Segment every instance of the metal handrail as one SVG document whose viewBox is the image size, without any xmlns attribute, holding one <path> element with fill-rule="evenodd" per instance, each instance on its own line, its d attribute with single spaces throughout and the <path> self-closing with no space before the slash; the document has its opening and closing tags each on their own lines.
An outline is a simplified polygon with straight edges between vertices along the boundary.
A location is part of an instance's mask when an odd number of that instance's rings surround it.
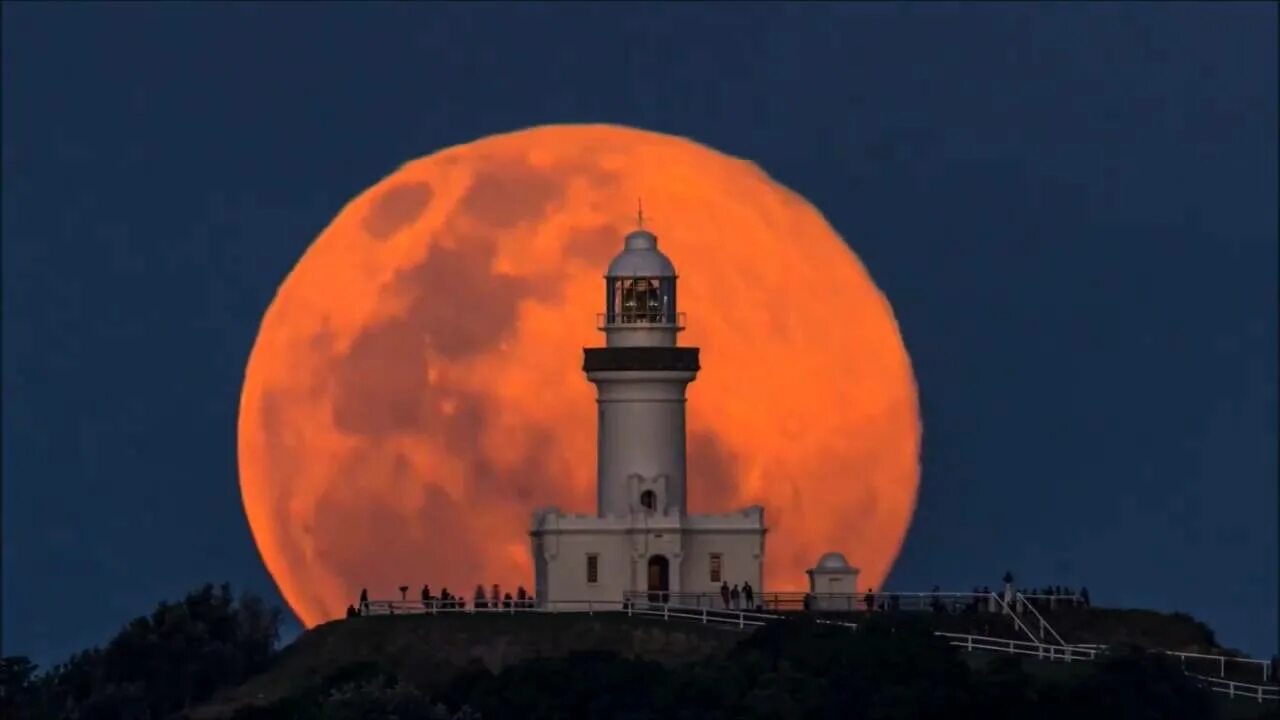
<svg viewBox="0 0 1280 720">
<path fill-rule="evenodd" d="M 988 594 L 995 598 L 1000 607 L 1012 618 L 1017 626 L 1023 630 L 1032 641 L 1038 644 L 1043 644 L 1037 636 L 1024 624 L 1019 616 L 1004 600 L 995 590 Z"/>
<path fill-rule="evenodd" d="M 1045 619 L 1030 601 L 1020 592 L 1015 595 L 1019 609 L 1028 608 L 1039 622 L 1042 638 L 1046 629 L 1052 635 L 1059 645 L 1067 646 L 1067 644 L 1056 631 Z"/>
<path fill-rule="evenodd" d="M 1260 703 L 1267 700 L 1280 701 L 1280 687 L 1273 685 L 1257 685 L 1190 673 L 1186 674 L 1195 679 L 1202 685 L 1214 691 L 1224 693 L 1233 698 L 1238 696 L 1257 699 Z"/>
<path fill-rule="evenodd" d="M 1011 640 L 953 633 L 937 632 L 937 635 L 948 638 L 952 645 L 971 651 L 976 649 L 989 650 L 1037 657 L 1041 659 L 1067 661 L 1080 660 L 1087 661 L 1096 659 L 1096 652 L 1084 649 L 1015 640 Z"/>
<path fill-rule="evenodd" d="M 806 597 L 827 602 L 826 607 L 818 611 L 836 611 L 863 612 L 866 608 L 866 599 L 872 597 L 874 611 L 880 611 L 881 602 L 896 598 L 898 602 L 897 610 L 908 611 L 932 609 L 932 602 L 937 600 L 954 610 L 972 602 L 984 600 L 990 596 L 986 593 L 955 592 L 813 593 L 798 591 L 756 593 L 753 597 L 754 604 L 764 608 L 801 607 Z M 723 596 L 716 592 L 667 592 L 663 594 L 671 600 L 678 600 L 683 604 L 721 608 L 723 604 Z M 624 592 L 626 598 L 640 600 L 649 597 L 650 593 L 645 591 Z M 831 601 L 843 601 L 844 608 L 831 608 Z"/>
<path fill-rule="evenodd" d="M 1181 667 L 1186 670 L 1186 663 L 1187 659 L 1217 661 L 1219 668 L 1219 677 L 1225 678 L 1227 668 L 1232 664 L 1238 664 L 1248 666 L 1260 666 L 1262 673 L 1262 683 L 1275 683 L 1275 679 L 1271 677 L 1271 665 L 1269 661 L 1245 657 L 1240 657 L 1217 654 L 1196 653 L 1161 649 L 1156 649 L 1157 652 L 1179 658 Z M 1093 649 L 1102 651 L 1109 650 L 1112 646 L 1104 644 L 1073 643 L 1069 646 L 1078 648 Z"/>
<path fill-rule="evenodd" d="M 832 612 L 831 601 L 843 600 L 847 611 L 858 612 L 864 607 L 870 612 L 880 612 L 878 600 L 891 600 L 897 598 L 896 610 L 907 611 L 932 608 L 938 602 L 955 605 L 947 601 L 964 600 L 970 604 L 994 600 L 1000 612 L 1009 616 L 1017 627 L 1033 642 L 1042 644 L 1041 638 L 1022 622 L 1019 614 L 1009 607 L 998 591 L 984 593 L 957 592 L 817 593 L 792 592 L 766 593 L 753 597 L 762 607 L 779 606 L 785 601 L 812 598 L 823 606 L 816 612 Z M 694 593 L 665 592 L 668 601 L 695 600 L 700 607 L 705 600 L 710 607 L 725 602 L 722 594 L 704 592 Z M 624 597 L 638 600 L 649 595 L 642 592 L 627 592 Z M 1067 645 L 1050 626 L 1049 629 L 1060 645 Z M 902 604 L 902 600 L 916 600 L 921 601 L 915 606 L 910 602 Z M 1041 624 L 1047 625 L 1041 617 Z"/>
<path fill-rule="evenodd" d="M 1192 653 L 1176 651 L 1162 650 L 1165 654 L 1179 657 L 1182 667 L 1186 669 L 1186 659 L 1193 659 L 1216 660 L 1219 664 L 1219 677 L 1225 677 L 1227 665 L 1231 663 L 1262 666 L 1263 683 L 1268 681 L 1270 675 L 1271 663 L 1268 661 L 1256 659 L 1213 654 Z"/>
<path fill-rule="evenodd" d="M 466 613 L 513 614 L 519 612 L 557 612 L 556 608 L 541 607 L 533 600 L 490 601 L 486 599 L 483 606 L 477 606 L 474 601 L 432 599 L 427 601 L 401 600 L 383 600 L 367 601 L 360 606 L 364 615 L 428 614 L 445 613 Z M 588 612 L 620 610 L 624 604 L 620 601 L 578 601 L 559 601 L 560 605 L 570 605 L 577 609 L 584 609 Z"/>
<path fill-rule="evenodd" d="M 686 328 L 686 312 L 644 312 L 637 311 L 629 313 L 596 313 L 596 330 L 631 328 L 644 329 L 671 329 L 682 330 Z"/>
</svg>

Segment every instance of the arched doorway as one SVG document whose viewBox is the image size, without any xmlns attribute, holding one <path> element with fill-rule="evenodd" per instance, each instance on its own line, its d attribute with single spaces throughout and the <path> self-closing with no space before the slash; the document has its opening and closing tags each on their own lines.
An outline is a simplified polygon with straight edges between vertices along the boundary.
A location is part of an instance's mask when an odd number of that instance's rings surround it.
<svg viewBox="0 0 1280 720">
<path fill-rule="evenodd" d="M 647 586 L 650 603 L 666 603 L 669 590 L 669 561 L 664 555 L 653 555 L 648 562 L 648 579 Z"/>
</svg>

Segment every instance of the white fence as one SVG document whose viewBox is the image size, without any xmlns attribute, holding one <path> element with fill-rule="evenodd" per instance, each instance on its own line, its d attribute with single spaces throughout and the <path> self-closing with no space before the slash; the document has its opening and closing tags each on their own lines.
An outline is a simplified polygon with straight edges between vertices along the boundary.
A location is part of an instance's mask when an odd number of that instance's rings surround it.
<svg viewBox="0 0 1280 720">
<path fill-rule="evenodd" d="M 740 594 L 737 606 L 730 598 L 727 602 L 721 594 L 705 592 L 628 592 L 625 597 L 639 602 L 666 603 L 680 606 L 771 611 L 797 611 L 805 609 L 808 601 L 814 609 L 836 612 L 895 611 L 917 611 L 934 610 L 957 614 L 967 611 L 1000 612 L 1000 602 L 991 598 L 999 597 L 997 593 L 938 592 L 844 593 L 771 592 L 754 594 L 749 600 Z"/>
<path fill-rule="evenodd" d="M 1256 675 L 1262 683 L 1275 683 L 1270 662 L 1252 658 L 1162 650 L 1157 652 L 1178 658 L 1182 669 L 1189 674 L 1199 677 L 1211 677 L 1195 670 L 1197 664 L 1204 668 L 1216 668 L 1217 673 L 1214 679 L 1227 680 L 1227 669 L 1237 669 L 1244 675 Z M 1105 650 L 1108 646 L 1093 644 L 1071 644 L 1072 647 L 1087 649 Z"/>
<path fill-rule="evenodd" d="M 1258 685 L 1233 681 L 1222 678 L 1205 676 L 1192 673 L 1187 674 L 1194 678 L 1202 685 L 1216 692 L 1224 693 L 1233 698 L 1237 697 L 1255 699 L 1259 702 L 1270 701 L 1280 701 L 1280 686 L 1272 685 Z"/>
<path fill-rule="evenodd" d="M 1022 620 L 1022 614 L 1006 604 L 1001 594 L 995 592 L 979 593 L 887 593 L 821 594 L 797 592 L 783 593 L 767 593 L 747 600 L 741 596 L 737 605 L 720 594 L 706 593 L 628 592 L 624 598 L 634 603 L 667 604 L 722 610 L 732 612 L 741 609 L 757 612 L 792 610 L 812 610 L 819 613 L 862 612 L 932 612 L 953 615 L 975 614 L 1002 615 L 1010 619 L 1014 628 L 1034 643 L 1041 643 L 1049 635 L 1057 639 L 1059 645 L 1066 645 L 1037 612 L 1040 626 L 1038 635 Z M 1030 603 L 1021 602 L 1030 610 Z"/>
<path fill-rule="evenodd" d="M 363 614 L 371 615 L 459 613 L 468 614 L 521 614 L 606 613 L 674 620 L 685 620 L 730 627 L 742 630 L 758 627 L 788 617 L 777 613 L 642 602 L 633 601 L 560 601 L 544 606 L 536 606 L 530 601 L 476 606 L 444 601 L 403 601 L 372 601 L 363 605 Z M 954 646 L 970 651 L 988 651 L 1032 657 L 1052 661 L 1095 661 L 1108 648 L 1097 645 L 1054 645 L 1036 641 L 1012 640 L 974 635 L 937 632 Z M 1280 700 L 1280 687 L 1240 682 L 1188 672 L 1191 677 L 1212 690 L 1232 697 L 1253 698 L 1260 702 Z M 1167 652 L 1181 658 L 1184 666 L 1188 658 L 1219 660 L 1223 675 L 1230 661 L 1263 664 L 1264 683 L 1268 664 L 1254 659 Z M 856 629 L 856 623 L 819 618 L 817 622 Z"/>
<path fill-rule="evenodd" d="M 1030 641 L 1084 649 L 1105 650 L 1105 646 L 1067 643 L 1040 611 L 1083 606 L 1083 599 L 1077 595 L 1040 595 L 1015 593 L 1012 608 L 1006 605 L 1000 592 L 986 593 L 878 593 L 812 594 L 801 592 L 764 593 L 753 597 L 754 612 L 801 610 L 810 606 L 818 612 L 942 611 L 956 616 L 971 613 L 1012 615 L 1014 624 Z M 1167 651 L 1160 651 L 1178 658 L 1184 670 L 1190 674 L 1228 679 L 1228 670 L 1238 679 L 1256 679 L 1262 683 L 1275 682 L 1270 662 L 1251 658 Z M 665 593 L 632 592 L 625 596 L 635 603 L 656 603 L 663 599 L 674 605 L 732 611 L 719 593 Z M 748 610 L 745 599 L 740 597 L 743 609 Z"/>
</svg>

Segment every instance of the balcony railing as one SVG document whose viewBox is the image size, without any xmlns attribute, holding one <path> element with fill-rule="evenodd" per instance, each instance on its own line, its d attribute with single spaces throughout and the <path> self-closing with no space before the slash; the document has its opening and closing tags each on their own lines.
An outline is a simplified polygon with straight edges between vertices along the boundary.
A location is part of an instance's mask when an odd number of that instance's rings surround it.
<svg viewBox="0 0 1280 720">
<path fill-rule="evenodd" d="M 686 313 L 682 312 L 673 313 L 657 312 L 626 311 L 613 313 L 596 313 L 597 330 L 625 328 L 631 328 L 644 329 L 648 328 L 659 329 L 674 329 L 678 331 L 685 329 Z"/>
</svg>

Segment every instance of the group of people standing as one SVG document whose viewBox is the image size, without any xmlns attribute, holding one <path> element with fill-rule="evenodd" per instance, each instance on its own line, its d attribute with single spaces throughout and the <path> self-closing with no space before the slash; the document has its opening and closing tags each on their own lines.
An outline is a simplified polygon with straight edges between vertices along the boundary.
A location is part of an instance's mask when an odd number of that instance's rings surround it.
<svg viewBox="0 0 1280 720">
<path fill-rule="evenodd" d="M 720 594 L 725 609 L 741 610 L 746 609 L 757 609 L 755 604 L 754 591 L 749 582 L 744 582 L 740 589 L 737 584 L 730 586 L 725 580 L 720 587 Z"/>
<path fill-rule="evenodd" d="M 491 587 L 490 593 L 487 598 L 482 584 L 476 586 L 473 598 L 473 606 L 477 609 L 504 609 L 529 608 L 534 606 L 534 600 L 522 586 L 518 586 L 514 598 L 510 592 L 501 593 L 499 585 L 495 583 Z M 424 585 L 423 594 L 428 594 L 429 588 Z"/>
<path fill-rule="evenodd" d="M 1017 594 L 1021 594 L 1027 604 L 1037 609 L 1050 610 L 1068 606 L 1090 607 L 1091 602 L 1088 587 L 1081 587 L 1078 592 L 1062 585 L 1048 586 L 1038 589 L 1015 589 L 1012 585 L 1012 573 L 1005 573 L 1005 592 L 993 592 L 990 587 L 973 587 L 971 594 L 945 593 L 936 585 L 930 593 L 922 594 L 928 608 L 938 614 L 953 614 L 987 612 L 1001 612 L 1003 605 L 1021 614 L 1024 608 L 1023 603 L 1014 601 Z M 902 596 L 896 593 L 882 593 L 877 595 L 873 588 L 869 588 L 862 595 L 860 604 L 865 607 L 866 612 L 885 611 L 901 610 Z M 804 598 L 804 610 L 815 608 L 814 595 L 806 594 Z M 852 604 L 846 609 L 857 609 Z M 855 595 L 849 598 L 856 603 Z"/>
<path fill-rule="evenodd" d="M 477 585 L 471 606 L 475 609 L 513 609 L 530 608 L 535 606 L 535 598 L 527 592 L 523 586 L 518 587 L 514 596 L 510 592 L 502 593 L 499 585 L 494 583 L 488 596 L 483 585 Z M 424 609 L 431 610 L 459 610 L 467 608 L 467 600 L 463 597 L 452 594 L 447 587 L 441 588 L 439 596 L 433 594 L 429 585 L 423 584 L 420 594 L 420 600 Z M 348 618 L 369 614 L 369 602 L 367 589 L 362 589 L 357 604 L 348 606 L 346 614 Z M 395 610 L 394 605 L 389 612 L 394 615 Z M 403 594 L 408 588 L 401 588 Z"/>
</svg>

